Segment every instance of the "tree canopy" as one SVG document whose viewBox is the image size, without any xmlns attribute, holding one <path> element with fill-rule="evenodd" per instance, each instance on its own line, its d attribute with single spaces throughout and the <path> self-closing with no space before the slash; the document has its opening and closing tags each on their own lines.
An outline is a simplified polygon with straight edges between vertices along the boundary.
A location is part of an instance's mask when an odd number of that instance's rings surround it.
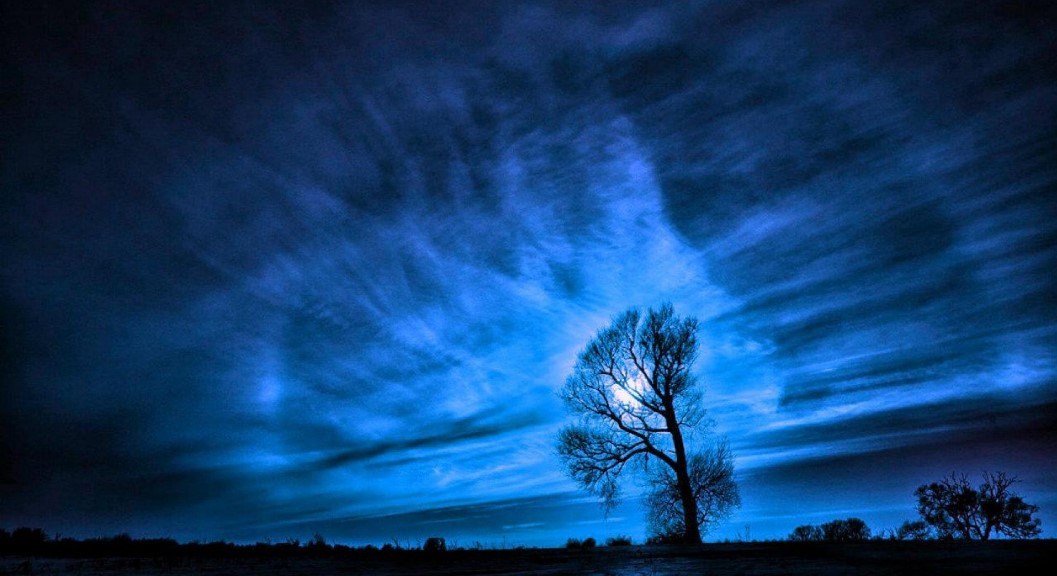
<svg viewBox="0 0 1057 576">
<path fill-rule="evenodd" d="M 923 520 L 935 529 L 940 538 L 950 538 L 988 540 L 994 534 L 1015 538 L 1035 538 L 1041 531 L 1041 521 L 1033 516 L 1038 510 L 1037 506 L 1029 504 L 1010 489 L 1018 480 L 1001 472 L 993 473 L 985 472 L 980 488 L 973 488 L 965 475 L 952 474 L 940 481 L 920 486 L 915 492 L 918 502 L 918 510 Z"/>
</svg>

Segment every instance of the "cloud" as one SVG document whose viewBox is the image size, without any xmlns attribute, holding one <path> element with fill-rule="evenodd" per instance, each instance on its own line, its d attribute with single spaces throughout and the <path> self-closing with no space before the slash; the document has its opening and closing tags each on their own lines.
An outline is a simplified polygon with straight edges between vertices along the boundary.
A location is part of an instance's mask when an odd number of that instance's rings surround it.
<svg viewBox="0 0 1057 576">
<path fill-rule="evenodd" d="M 837 2 L 749 8 L 707 5 L 657 9 L 465 6 L 442 10 L 370 5 L 309 10 L 210 7 L 202 15 L 85 9 L 75 18 L 30 11 L 11 23 L 17 91 L 2 180 L 12 208 L 2 215 L 4 401 L 0 477 L 16 490 L 19 515 L 44 498 L 34 481 L 54 477 L 52 506 L 39 516 L 88 515 L 76 495 L 88 491 L 129 517 L 138 509 L 177 525 L 178 508 L 227 512 L 213 533 L 242 534 L 265 519 L 289 526 L 435 508 L 467 507 L 574 490 L 557 468 L 550 441 L 564 414 L 554 393 L 590 336 L 625 307 L 668 301 L 703 320 L 700 374 L 718 431 L 729 436 L 745 468 L 757 476 L 831 453 L 851 457 L 982 433 L 989 413 L 1003 435 L 1026 430 L 1019 413 L 1047 412 L 1054 378 L 1054 182 L 1049 39 L 1050 8 L 1028 15 L 989 2 L 971 15 L 946 4 L 869 6 Z M 37 28 L 53 20 L 61 33 L 40 35 Z"/>
</svg>

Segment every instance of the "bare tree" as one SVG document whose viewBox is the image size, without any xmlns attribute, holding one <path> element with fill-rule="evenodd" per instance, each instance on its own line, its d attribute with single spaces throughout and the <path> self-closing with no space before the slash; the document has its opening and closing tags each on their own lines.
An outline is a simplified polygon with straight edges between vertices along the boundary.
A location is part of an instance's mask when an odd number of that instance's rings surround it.
<svg viewBox="0 0 1057 576">
<path fill-rule="evenodd" d="M 1019 480 L 1002 473 L 985 472 L 979 489 L 973 489 L 965 475 L 958 476 L 953 473 L 941 481 L 921 486 L 914 492 L 918 499 L 918 509 L 924 521 L 935 529 L 940 537 L 988 540 L 993 533 L 1013 538 L 1034 538 L 1041 532 L 1041 520 L 1032 517 L 1038 511 L 1038 507 L 1027 503 L 1009 489 Z"/>
<path fill-rule="evenodd" d="M 722 509 L 700 498 L 707 493 L 708 458 L 704 456 L 692 467 L 686 444 L 686 432 L 703 422 L 704 416 L 691 368 L 697 356 L 697 321 L 694 317 L 678 318 L 669 303 L 657 310 L 649 309 L 644 316 L 633 308 L 616 317 L 610 326 L 599 331 L 580 354 L 572 374 L 568 377 L 561 394 L 568 408 L 582 417 L 578 423 L 564 428 L 559 435 L 559 451 L 571 476 L 592 493 L 600 496 L 608 510 L 617 503 L 619 495 L 618 479 L 630 463 L 646 472 L 651 458 L 667 470 L 654 477 L 662 480 L 654 493 L 662 493 L 665 506 L 677 502 L 678 514 L 682 519 L 684 542 L 701 542 L 700 525 Z M 664 514 L 667 519 L 676 513 L 674 504 Z M 691 471 L 701 473 L 696 485 Z M 730 462 L 729 450 L 724 449 L 723 458 Z M 707 509 L 698 511 L 703 501 Z"/>
</svg>

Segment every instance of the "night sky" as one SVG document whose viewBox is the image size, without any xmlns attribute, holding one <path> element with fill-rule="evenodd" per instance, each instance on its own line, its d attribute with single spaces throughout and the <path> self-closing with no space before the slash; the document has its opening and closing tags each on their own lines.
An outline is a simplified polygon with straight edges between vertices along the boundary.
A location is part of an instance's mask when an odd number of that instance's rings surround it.
<svg viewBox="0 0 1057 576">
<path fill-rule="evenodd" d="M 568 419 L 557 393 L 587 340 L 629 306 L 672 305 L 701 319 L 699 376 L 709 414 L 734 451 L 743 507 L 705 539 L 785 537 L 795 526 L 857 515 L 878 531 L 915 518 L 913 490 L 952 471 L 1000 470 L 1020 477 L 1019 493 L 1040 507 L 1045 537 L 1057 536 L 1057 48 L 1057 4 L 1050 2 L 705 2 L 683 4 L 471 3 L 358 3 L 279 7 L 223 2 L 183 4 L 3 2 L 0 71 L 0 527 L 35 526 L 77 538 L 111 534 L 247 541 L 323 536 L 351 544 L 445 536 L 461 545 L 559 545 L 572 536 L 646 535 L 635 493 L 609 516 L 564 474 L 556 450 L 557 431 Z"/>
</svg>

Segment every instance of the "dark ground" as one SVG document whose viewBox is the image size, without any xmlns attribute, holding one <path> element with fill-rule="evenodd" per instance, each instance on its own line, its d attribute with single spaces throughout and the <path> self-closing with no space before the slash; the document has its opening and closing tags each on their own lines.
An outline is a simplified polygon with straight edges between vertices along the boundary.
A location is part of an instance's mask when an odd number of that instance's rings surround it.
<svg viewBox="0 0 1057 576">
<path fill-rule="evenodd" d="M 641 546 L 587 550 L 546 549 L 459 551 L 433 554 L 415 551 L 366 553 L 352 557 L 213 557 L 91 558 L 0 557 L 0 574 L 127 575 L 198 574 L 223 575 L 280 574 L 308 575 L 413 574 L 440 575 L 471 574 L 525 575 L 532 574 L 659 575 L 844 574 L 1051 574 L 1057 554 L 1057 540 L 1027 541 L 949 542 L 777 543 L 710 544 L 692 548 Z"/>
</svg>

